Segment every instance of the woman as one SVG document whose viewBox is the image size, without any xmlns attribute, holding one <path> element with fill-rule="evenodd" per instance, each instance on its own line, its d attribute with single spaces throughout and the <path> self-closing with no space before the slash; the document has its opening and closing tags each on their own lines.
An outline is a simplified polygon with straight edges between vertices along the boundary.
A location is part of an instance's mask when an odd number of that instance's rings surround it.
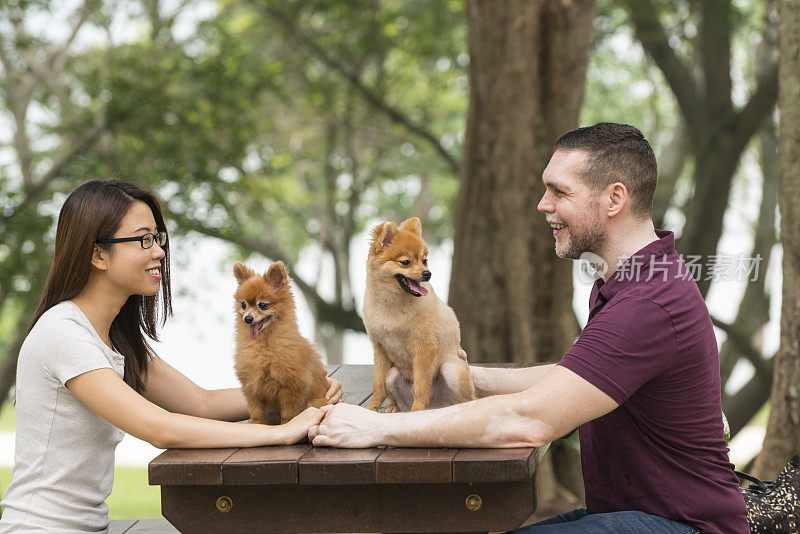
<svg viewBox="0 0 800 534">
<path fill-rule="evenodd" d="M 308 409 L 286 424 L 275 426 L 234 423 L 248 417 L 247 405 L 239 388 L 205 391 L 155 355 L 146 339 L 156 339 L 156 321 L 171 314 L 167 234 L 159 205 L 154 195 L 125 182 L 93 180 L 78 187 L 66 200 L 58 219 L 54 258 L 40 302 L 19 355 L 16 388 L 16 450 L 12 481 L 5 494 L 0 532 L 104 532 L 110 527 L 106 499 L 112 490 L 115 448 L 126 432 L 159 448 L 244 447 L 294 443 L 305 437 L 310 426 L 318 424 L 328 407 Z M 332 404 L 342 397 L 341 383 L 331 379 L 327 397 Z"/>
</svg>

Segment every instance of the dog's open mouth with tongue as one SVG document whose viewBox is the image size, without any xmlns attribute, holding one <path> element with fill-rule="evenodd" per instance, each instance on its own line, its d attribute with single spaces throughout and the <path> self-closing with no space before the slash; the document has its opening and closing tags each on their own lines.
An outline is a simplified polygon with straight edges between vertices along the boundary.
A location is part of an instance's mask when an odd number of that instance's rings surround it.
<svg viewBox="0 0 800 534">
<path fill-rule="evenodd" d="M 249 328 L 249 334 L 251 339 L 255 339 L 260 331 L 264 326 L 267 321 L 271 318 L 271 315 L 264 318 L 256 323 L 251 324 Z"/>
<path fill-rule="evenodd" d="M 397 274 L 395 275 L 400 285 L 406 292 L 415 297 L 419 297 L 424 296 L 428 294 L 428 290 L 421 286 L 420 282 L 412 278 L 406 277 L 401 274 Z"/>
</svg>

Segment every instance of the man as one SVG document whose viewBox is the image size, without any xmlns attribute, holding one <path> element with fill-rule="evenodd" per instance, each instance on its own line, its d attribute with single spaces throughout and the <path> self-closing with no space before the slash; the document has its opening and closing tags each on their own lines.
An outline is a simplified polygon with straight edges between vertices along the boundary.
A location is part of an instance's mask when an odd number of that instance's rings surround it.
<svg viewBox="0 0 800 534">
<path fill-rule="evenodd" d="M 655 230 L 650 215 L 657 177 L 656 161 L 651 147 L 638 129 L 626 125 L 603 123 L 565 133 L 555 144 L 556 150 L 542 176 L 547 189 L 538 206 L 553 230 L 557 256 L 576 259 L 589 252 L 601 267 L 591 295 L 589 321 L 576 342 L 558 364 L 517 370 L 470 369 L 477 390 L 488 397 L 443 409 L 409 413 L 379 414 L 349 405 L 336 405 L 309 435 L 315 445 L 347 447 L 394 446 L 491 447 L 543 446 L 579 427 L 587 507 L 520 529 L 527 533 L 596 532 L 698 532 L 720 534 L 749 534 L 745 507 L 723 437 L 718 352 L 711 321 L 696 284 L 675 250 L 673 233 Z"/>
</svg>

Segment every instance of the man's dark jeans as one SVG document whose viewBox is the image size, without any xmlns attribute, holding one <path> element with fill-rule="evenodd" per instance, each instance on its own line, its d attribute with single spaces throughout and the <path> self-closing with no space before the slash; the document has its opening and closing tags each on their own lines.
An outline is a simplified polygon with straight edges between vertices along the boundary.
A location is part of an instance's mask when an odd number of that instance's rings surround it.
<svg viewBox="0 0 800 534">
<path fill-rule="evenodd" d="M 577 533 L 586 534 L 690 534 L 698 532 L 686 524 L 638 511 L 625 511 L 609 513 L 591 514 L 583 507 L 563 514 L 557 515 L 531 525 L 520 528 L 514 533 L 531 534 L 573 534 Z"/>
</svg>

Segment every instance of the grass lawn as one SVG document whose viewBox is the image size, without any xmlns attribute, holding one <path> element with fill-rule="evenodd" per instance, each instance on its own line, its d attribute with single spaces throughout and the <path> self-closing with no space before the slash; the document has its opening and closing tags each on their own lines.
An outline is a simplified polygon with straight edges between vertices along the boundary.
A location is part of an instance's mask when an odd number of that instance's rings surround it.
<svg viewBox="0 0 800 534">
<path fill-rule="evenodd" d="M 0 409 L 0 431 L 8 431 L 13 432 L 15 429 L 15 408 L 13 404 L 10 400 L 3 403 L 2 409 Z"/>
<path fill-rule="evenodd" d="M 110 515 L 112 519 L 128 519 L 157 518 L 161 517 L 160 504 L 160 486 L 148 486 L 148 479 L 147 468 L 117 467 L 115 471 L 115 478 L 112 492 L 107 501 L 110 509 Z"/>
<path fill-rule="evenodd" d="M 147 468 L 134 468 L 116 467 L 113 490 L 107 501 L 109 506 L 111 519 L 127 519 L 156 518 L 161 517 L 160 506 L 160 491 L 159 486 L 148 486 L 147 481 Z M 11 480 L 11 468 L 0 468 L 0 488 L 4 493 Z"/>
<path fill-rule="evenodd" d="M 770 409 L 770 404 L 768 401 L 759 411 L 747 425 L 753 425 L 762 426 L 766 427 L 768 420 Z"/>
</svg>

